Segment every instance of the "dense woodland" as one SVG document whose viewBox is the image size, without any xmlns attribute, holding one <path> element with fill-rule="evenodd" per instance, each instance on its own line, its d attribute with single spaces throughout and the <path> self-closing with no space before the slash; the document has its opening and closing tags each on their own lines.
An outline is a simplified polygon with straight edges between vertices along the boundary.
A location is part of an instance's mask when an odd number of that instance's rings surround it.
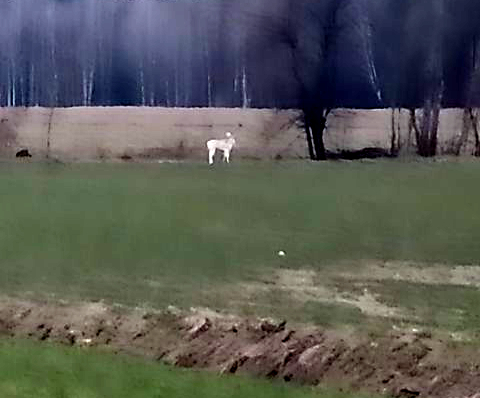
<svg viewBox="0 0 480 398">
<path fill-rule="evenodd" d="M 0 105 L 31 106 L 113 105 L 212 106 L 297 107 L 300 96 L 299 72 L 306 85 L 310 82 L 320 93 L 329 89 L 333 105 L 367 108 L 383 106 L 420 104 L 433 81 L 441 80 L 444 106 L 461 106 L 467 101 L 477 100 L 469 91 L 477 64 L 477 49 L 480 36 L 480 2 L 476 0 L 245 0 L 241 1 L 225 0 L 0 0 Z M 314 84 L 323 73 L 327 77 L 322 85 Z"/>
<path fill-rule="evenodd" d="M 323 157 L 322 132 L 330 109 L 339 106 L 361 108 L 386 107 L 424 108 L 423 125 L 415 125 L 418 135 L 435 130 L 435 115 L 440 107 L 474 107 L 480 105 L 480 61 L 478 57 L 480 34 L 480 0 L 115 0 L 0 0 L 0 106 L 76 106 L 123 105 L 198 107 L 257 107 L 302 109 L 312 157 Z M 431 149 L 424 148 L 426 156 Z"/>
</svg>

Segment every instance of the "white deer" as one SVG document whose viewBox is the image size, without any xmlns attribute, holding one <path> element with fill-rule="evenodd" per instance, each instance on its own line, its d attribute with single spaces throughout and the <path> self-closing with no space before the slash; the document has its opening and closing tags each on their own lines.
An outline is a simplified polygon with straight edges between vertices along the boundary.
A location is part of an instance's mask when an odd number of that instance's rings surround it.
<svg viewBox="0 0 480 398">
<path fill-rule="evenodd" d="M 223 151 L 223 159 L 229 164 L 230 153 L 233 147 L 236 143 L 235 139 L 230 132 L 226 132 L 226 139 L 212 139 L 207 141 L 206 145 L 208 149 L 209 161 L 210 165 L 214 163 L 214 156 L 217 149 Z"/>
</svg>

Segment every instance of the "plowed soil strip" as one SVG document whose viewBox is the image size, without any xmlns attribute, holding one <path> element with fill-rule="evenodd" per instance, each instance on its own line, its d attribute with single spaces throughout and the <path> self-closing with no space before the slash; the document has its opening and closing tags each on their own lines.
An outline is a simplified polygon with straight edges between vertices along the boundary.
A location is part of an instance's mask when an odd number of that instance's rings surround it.
<svg viewBox="0 0 480 398">
<path fill-rule="evenodd" d="M 147 357 L 177 366 L 206 369 L 227 374 L 239 373 L 314 385 L 322 383 L 339 384 L 363 391 L 392 395 L 398 397 L 472 397 L 480 393 L 480 365 L 478 348 L 455 346 L 427 333 L 394 331 L 382 337 L 374 338 L 306 326 L 290 327 L 289 323 L 270 320 L 249 319 L 223 315 L 207 310 L 192 309 L 186 312 L 171 308 L 164 311 L 104 305 L 100 303 L 61 303 L 24 301 L 10 298 L 0 298 L 0 334 L 7 337 L 27 338 L 75 346 L 95 347 Z"/>
</svg>

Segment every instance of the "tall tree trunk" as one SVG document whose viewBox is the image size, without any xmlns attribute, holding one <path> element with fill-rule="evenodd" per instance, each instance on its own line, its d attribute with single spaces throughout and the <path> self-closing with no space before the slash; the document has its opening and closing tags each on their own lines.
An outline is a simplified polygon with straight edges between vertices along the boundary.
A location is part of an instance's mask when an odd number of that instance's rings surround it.
<svg viewBox="0 0 480 398">
<path fill-rule="evenodd" d="M 441 103 L 437 101 L 434 105 L 432 112 L 431 128 L 428 141 L 429 145 L 429 149 L 428 156 L 432 157 L 436 156 L 437 152 L 438 134 L 439 122 Z"/>
<path fill-rule="evenodd" d="M 304 112 L 304 123 L 306 135 L 309 154 L 311 160 L 316 160 L 315 152 L 314 149 L 313 145 L 312 134 L 310 126 L 308 114 Z"/>
<path fill-rule="evenodd" d="M 393 157 L 397 157 L 401 147 L 400 132 L 400 125 L 401 109 L 396 107 L 392 106 L 391 111 L 391 130 L 390 151 L 390 155 Z M 395 117 L 395 112 L 398 112 L 398 118 Z"/>
<path fill-rule="evenodd" d="M 419 140 L 420 140 L 419 135 L 418 127 L 416 121 L 416 119 L 415 108 L 410 108 L 409 111 L 409 116 L 410 114 L 409 121 L 409 130 L 411 131 L 413 130 L 415 134 L 415 137 L 417 144 Z"/>
<path fill-rule="evenodd" d="M 478 125 L 478 113 L 475 113 L 472 108 L 469 108 L 469 112 L 472 126 L 474 133 L 475 141 L 475 145 L 474 156 L 479 157 L 480 157 L 480 139 Z"/>
<path fill-rule="evenodd" d="M 312 160 L 320 161 L 327 160 L 326 150 L 323 137 L 326 126 L 327 118 L 331 110 L 330 107 L 326 109 L 310 109 L 304 110 L 305 126 L 307 137 L 307 141 L 309 146 L 310 156 Z"/>
<path fill-rule="evenodd" d="M 327 160 L 326 149 L 324 143 L 323 137 L 324 129 L 320 127 L 317 127 L 313 132 L 314 140 L 317 156 L 316 160 L 321 161 Z"/>
<path fill-rule="evenodd" d="M 422 117 L 420 127 L 418 126 L 416 118 L 415 109 L 410 109 L 410 125 L 415 132 L 418 156 L 427 157 L 432 157 L 436 156 L 437 149 L 438 133 L 441 104 L 442 95 L 440 91 L 439 91 L 433 99 L 426 99 L 422 112 Z M 438 90 L 444 90 L 441 88 Z"/>
<path fill-rule="evenodd" d="M 50 158 L 51 146 L 51 134 L 52 122 L 55 108 L 51 106 L 50 110 L 48 122 L 47 138 L 46 147 L 46 159 L 48 159 Z"/>
<path fill-rule="evenodd" d="M 468 139 L 468 136 L 470 131 L 470 127 L 472 123 L 470 113 L 471 109 L 469 108 L 465 108 L 463 112 L 462 130 L 459 138 L 455 144 L 454 143 L 453 153 L 457 156 L 459 156 L 461 152 L 461 149 Z"/>
</svg>

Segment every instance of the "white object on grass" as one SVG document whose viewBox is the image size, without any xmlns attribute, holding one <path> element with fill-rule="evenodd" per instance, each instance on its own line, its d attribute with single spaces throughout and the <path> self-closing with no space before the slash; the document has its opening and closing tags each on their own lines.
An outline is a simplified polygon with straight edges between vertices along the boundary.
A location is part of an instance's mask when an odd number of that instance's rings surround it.
<svg viewBox="0 0 480 398">
<path fill-rule="evenodd" d="M 278 255 L 282 257 L 286 255 L 286 254 L 283 250 L 279 250 L 281 251 L 278 251 Z"/>
<path fill-rule="evenodd" d="M 229 164 L 230 153 L 233 147 L 236 143 L 235 139 L 230 132 L 226 132 L 226 139 L 212 139 L 207 141 L 206 145 L 208 149 L 209 164 L 213 164 L 214 155 L 217 149 L 223 151 L 224 160 Z"/>
</svg>

